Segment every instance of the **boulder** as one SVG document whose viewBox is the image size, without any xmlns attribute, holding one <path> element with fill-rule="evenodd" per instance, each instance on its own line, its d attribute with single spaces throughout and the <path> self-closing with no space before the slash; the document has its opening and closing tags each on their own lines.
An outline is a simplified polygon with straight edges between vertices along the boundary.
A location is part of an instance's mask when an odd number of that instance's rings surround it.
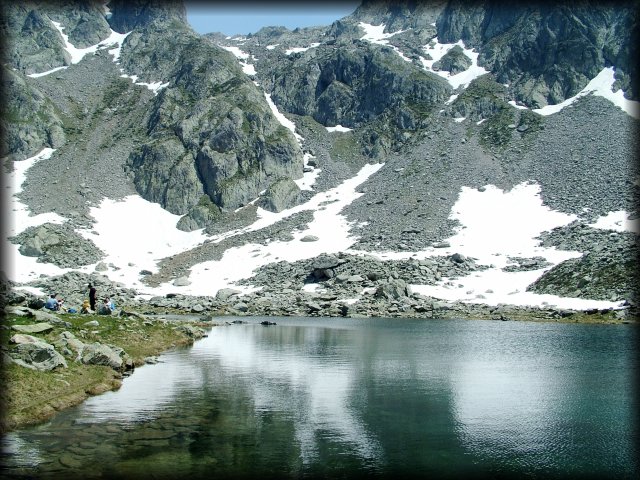
<svg viewBox="0 0 640 480">
<path fill-rule="evenodd" d="M 78 340 L 73 334 L 67 331 L 63 331 L 60 335 L 60 339 L 59 343 L 63 348 L 67 348 L 79 354 L 81 353 L 85 345 L 82 341 Z"/>
<path fill-rule="evenodd" d="M 37 343 L 41 343 L 44 341 L 41 339 L 30 335 L 24 334 L 15 334 L 10 338 L 10 342 L 16 344 Z"/>
<path fill-rule="evenodd" d="M 26 334 L 35 333 L 45 333 L 50 331 L 54 328 L 51 324 L 47 323 L 36 323 L 38 324 L 24 325 L 14 325 L 10 328 L 21 333 L 28 333 Z"/>
<path fill-rule="evenodd" d="M 26 340 L 26 343 L 19 343 L 12 356 L 15 363 L 25 367 L 41 371 L 49 371 L 60 367 L 67 368 L 67 364 L 63 356 L 55 350 L 54 346 L 32 336 L 30 340 L 25 338 L 19 340 Z"/>
<path fill-rule="evenodd" d="M 177 327 L 177 331 L 185 333 L 189 338 L 194 339 L 199 339 L 205 337 L 205 331 L 201 328 L 190 325 L 181 325 Z"/>
<path fill-rule="evenodd" d="M 259 206 L 269 211 L 277 213 L 294 206 L 300 202 L 301 196 L 301 191 L 297 184 L 290 178 L 280 178 L 268 187 L 259 201 Z"/>
<path fill-rule="evenodd" d="M 180 277 L 174 280 L 173 285 L 176 286 L 187 286 L 191 284 L 191 283 L 188 278 L 189 277 L 184 276 L 182 277 Z"/>
<path fill-rule="evenodd" d="M 300 241 L 305 242 L 314 242 L 319 240 L 319 237 L 318 237 L 314 235 L 306 235 L 300 239 Z"/>
<path fill-rule="evenodd" d="M 463 255 L 458 253 L 455 253 L 449 257 L 453 262 L 458 263 L 464 263 L 466 259 L 467 258 Z"/>
<path fill-rule="evenodd" d="M 28 302 L 27 306 L 32 309 L 37 310 L 41 309 L 44 307 L 45 303 L 42 299 L 33 299 Z"/>
<path fill-rule="evenodd" d="M 233 289 L 228 288 L 219 289 L 215 296 L 216 300 L 222 301 L 226 301 L 232 296 L 242 293 L 241 291 Z"/>
<path fill-rule="evenodd" d="M 397 279 L 392 279 L 379 285 L 376 289 L 375 296 L 376 298 L 391 299 L 397 299 L 409 296 L 411 293 L 409 286 L 403 280 Z"/>
<path fill-rule="evenodd" d="M 246 303 L 242 302 L 239 302 L 235 304 L 234 303 L 233 308 L 236 310 L 242 312 L 247 312 L 248 310 L 248 306 Z"/>
<path fill-rule="evenodd" d="M 107 265 L 103 262 L 100 262 L 95 266 L 94 270 L 99 272 L 102 271 L 107 271 L 108 269 Z"/>
<path fill-rule="evenodd" d="M 119 352 L 107 345 L 97 343 L 85 344 L 80 353 L 80 359 L 83 364 L 94 365 L 103 365 L 108 366 L 116 370 L 121 370 L 123 367 L 123 360 L 120 356 Z M 120 348 L 120 353 L 124 353 Z"/>
</svg>

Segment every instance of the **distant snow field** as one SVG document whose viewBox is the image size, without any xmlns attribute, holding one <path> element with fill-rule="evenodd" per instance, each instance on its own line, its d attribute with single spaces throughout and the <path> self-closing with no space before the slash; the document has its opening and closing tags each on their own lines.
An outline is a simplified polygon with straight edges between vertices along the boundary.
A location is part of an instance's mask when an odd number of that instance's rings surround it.
<svg viewBox="0 0 640 480">
<path fill-rule="evenodd" d="M 640 102 L 628 100 L 624 96 L 624 92 L 620 89 L 614 92 L 613 87 L 615 81 L 614 77 L 615 71 L 613 67 L 606 67 L 595 77 L 576 95 L 556 105 L 548 105 L 538 109 L 534 109 L 533 111 L 542 115 L 550 115 L 559 112 L 565 107 L 573 103 L 579 98 L 591 93 L 597 96 L 601 96 L 605 98 L 634 118 L 640 118 Z"/>
<path fill-rule="evenodd" d="M 433 72 L 446 79 L 453 88 L 456 89 L 461 86 L 465 89 L 475 79 L 489 72 L 489 71 L 478 65 L 477 61 L 479 56 L 479 53 L 465 47 L 464 43 L 461 39 L 457 43 L 447 44 L 439 43 L 437 37 L 429 44 L 424 46 L 423 50 L 431 57 L 431 61 L 420 56 L 420 60 L 425 70 Z M 447 71 L 433 69 L 433 64 L 439 60 L 456 45 L 460 46 L 463 50 L 464 55 L 468 57 L 472 63 L 468 69 L 454 75 Z"/>
<path fill-rule="evenodd" d="M 315 48 L 321 45 L 320 43 L 314 43 L 316 42 L 312 43 L 307 47 L 294 47 L 286 50 L 285 53 L 286 55 L 290 55 L 294 53 L 299 53 L 304 52 L 312 48 Z"/>
<path fill-rule="evenodd" d="M 352 131 L 352 129 L 345 127 L 339 124 L 334 127 L 325 127 L 327 131 L 332 132 L 347 132 Z"/>
<path fill-rule="evenodd" d="M 318 193 L 305 203 L 279 213 L 258 209 L 259 217 L 251 226 L 212 237 L 206 236 L 203 231 L 183 232 L 174 227 L 180 217 L 136 195 L 118 201 L 105 198 L 100 204 L 91 208 L 90 213 L 95 220 L 92 229 L 77 230 L 107 254 L 102 261 L 111 267 L 103 273 L 112 280 L 136 289 L 144 296 L 177 292 L 194 295 L 215 295 L 220 288 L 231 287 L 247 292 L 258 290 L 252 287 L 238 287 L 234 282 L 251 276 L 257 267 L 282 259 L 291 262 L 315 257 L 321 253 L 369 254 L 384 260 L 432 257 L 457 253 L 476 259 L 477 263 L 491 268 L 454 280 L 444 278 L 436 285 L 411 285 L 415 292 L 447 300 L 457 300 L 494 305 L 501 303 L 536 306 L 554 305 L 560 308 L 616 308 L 618 303 L 543 295 L 526 292 L 526 288 L 549 268 L 524 272 L 506 272 L 501 269 L 509 264 L 508 257 L 542 257 L 554 265 L 582 254 L 542 247 L 536 237 L 541 233 L 572 222 L 577 217 L 552 210 L 542 204 L 539 184 L 523 183 L 506 192 L 488 184 L 483 191 L 463 187 L 449 217 L 461 224 L 448 240 L 448 248 L 429 248 L 423 251 L 371 253 L 351 249 L 356 239 L 350 232 L 352 226 L 340 212 L 363 194 L 356 192 L 358 186 L 385 165 L 366 165 L 352 178 L 333 189 Z M 191 268 L 190 285 L 178 287 L 169 282 L 153 289 L 140 283 L 142 268 L 156 273 L 159 260 L 195 247 L 206 241 L 220 242 L 224 239 L 266 227 L 301 211 L 312 211 L 314 217 L 304 231 L 295 230 L 291 241 L 272 241 L 266 245 L 250 244 L 228 249 L 221 260 L 199 263 Z M 14 171 L 4 178 L 10 182 L 4 189 L 10 192 L 13 216 L 7 236 L 15 235 L 30 225 L 65 221 L 60 215 L 48 214 L 30 217 L 28 209 L 16 197 L 31 165 L 52 155 L 53 149 L 45 149 L 32 158 L 15 163 Z M 5 237 L 6 250 L 11 256 L 10 279 L 20 282 L 36 279 L 40 274 L 57 275 L 68 271 L 20 254 L 16 245 L 10 244 Z M 619 230 L 632 228 L 625 212 L 612 212 L 594 222 L 593 227 Z M 94 272 L 96 263 L 75 270 L 87 273 Z M 310 235 L 317 237 L 317 241 L 302 243 L 301 238 Z M 319 284 L 304 289 L 322 288 Z"/>
<path fill-rule="evenodd" d="M 71 64 L 78 64 L 87 54 L 95 54 L 98 50 L 114 46 L 107 52 L 112 55 L 114 63 L 119 64 L 120 55 L 123 43 L 126 38 L 131 32 L 122 34 L 112 30 L 110 36 L 96 44 L 85 48 L 77 48 L 69 42 L 69 38 L 64 32 L 65 28 L 59 22 L 51 21 L 60 34 L 63 40 L 65 46 L 65 50 L 69 55 L 71 60 Z M 156 95 L 161 90 L 169 85 L 169 82 L 164 82 L 160 81 L 154 82 L 138 82 L 138 75 L 129 75 L 124 72 L 124 69 L 120 68 L 122 73 L 121 77 L 131 79 L 135 85 L 145 86 Z M 29 77 L 38 78 L 68 68 L 67 66 L 62 66 L 45 72 L 26 75 Z"/>
</svg>

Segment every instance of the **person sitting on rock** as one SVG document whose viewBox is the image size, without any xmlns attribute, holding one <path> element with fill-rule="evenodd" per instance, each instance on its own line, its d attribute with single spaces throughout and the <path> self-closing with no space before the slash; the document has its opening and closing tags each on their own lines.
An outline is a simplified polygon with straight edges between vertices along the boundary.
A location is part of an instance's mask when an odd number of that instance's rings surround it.
<svg viewBox="0 0 640 480">
<path fill-rule="evenodd" d="M 51 294 L 49 298 L 47 300 L 45 304 L 45 308 L 50 309 L 48 310 L 56 311 L 59 309 L 59 305 L 57 299 L 55 298 L 55 294 Z"/>
<path fill-rule="evenodd" d="M 111 302 L 109 298 L 110 297 L 106 297 L 103 304 L 102 304 L 100 308 L 99 313 L 105 315 L 109 315 L 112 313 Z"/>
<path fill-rule="evenodd" d="M 85 299 L 81 307 L 81 313 L 85 314 L 92 313 L 94 312 L 90 309 L 90 304 L 89 300 Z"/>
<path fill-rule="evenodd" d="M 64 299 L 62 298 L 57 300 L 58 306 L 58 310 L 60 311 L 67 312 L 67 310 L 68 310 L 66 306 L 64 306 Z"/>
</svg>

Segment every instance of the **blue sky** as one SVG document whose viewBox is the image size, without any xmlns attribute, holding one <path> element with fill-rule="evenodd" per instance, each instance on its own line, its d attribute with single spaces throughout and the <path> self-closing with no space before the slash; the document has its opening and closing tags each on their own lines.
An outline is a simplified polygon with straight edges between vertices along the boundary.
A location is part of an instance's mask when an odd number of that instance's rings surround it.
<svg viewBox="0 0 640 480">
<path fill-rule="evenodd" d="M 331 0 L 324 2 L 273 2 L 265 1 L 261 2 L 253 1 L 238 0 L 234 2 L 220 2 L 186 1 L 187 18 L 191 25 L 198 33 L 221 32 L 228 35 L 254 33 L 264 26 L 283 26 L 292 30 L 297 27 L 328 25 L 341 18 L 353 12 L 359 4 L 360 0 L 345 0 L 341 1 Z"/>
</svg>

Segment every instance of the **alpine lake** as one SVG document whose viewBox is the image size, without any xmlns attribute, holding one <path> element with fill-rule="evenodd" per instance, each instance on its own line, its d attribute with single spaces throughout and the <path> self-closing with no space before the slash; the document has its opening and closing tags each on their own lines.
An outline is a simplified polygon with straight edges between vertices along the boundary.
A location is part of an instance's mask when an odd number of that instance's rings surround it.
<svg viewBox="0 0 640 480">
<path fill-rule="evenodd" d="M 162 354 L 157 364 L 141 366 L 115 391 L 92 397 L 79 406 L 61 412 L 44 424 L 8 433 L 3 439 L 1 472 L 5 478 L 291 478 L 415 477 L 638 478 L 638 455 L 636 326 L 497 321 L 447 320 L 225 317 L 225 321 L 242 320 L 246 323 L 212 327 L 205 338 L 191 346 Z M 265 319 L 277 325 L 260 325 Z"/>
</svg>

